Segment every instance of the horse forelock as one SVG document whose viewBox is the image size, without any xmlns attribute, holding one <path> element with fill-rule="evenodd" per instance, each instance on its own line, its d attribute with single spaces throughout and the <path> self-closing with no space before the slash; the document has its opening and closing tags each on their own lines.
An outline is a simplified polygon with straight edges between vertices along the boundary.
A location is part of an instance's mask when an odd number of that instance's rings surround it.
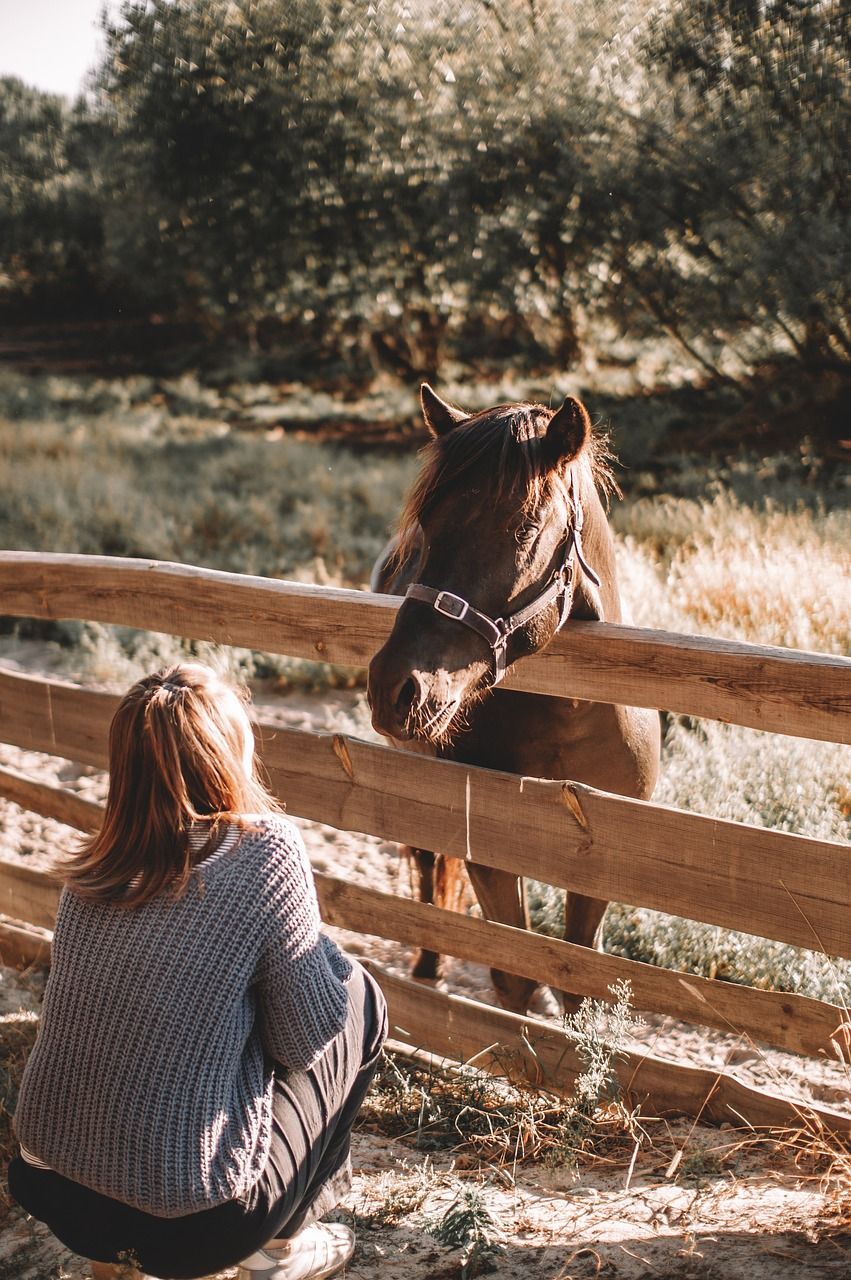
<svg viewBox="0 0 851 1280">
<path fill-rule="evenodd" d="M 550 486 L 562 488 L 563 478 L 547 458 L 541 441 L 553 412 L 541 404 L 502 404 L 476 413 L 449 431 L 430 441 L 422 451 L 423 466 L 409 494 L 400 517 L 396 556 L 400 562 L 413 552 L 419 541 L 423 519 L 440 496 L 457 484 L 470 481 L 473 476 L 484 501 L 501 501 L 510 489 L 520 489 L 524 511 L 533 508 L 544 496 Z M 606 437 L 594 433 L 579 463 L 589 467 L 591 479 L 605 493 L 618 490 L 609 465 L 610 457 Z"/>
</svg>

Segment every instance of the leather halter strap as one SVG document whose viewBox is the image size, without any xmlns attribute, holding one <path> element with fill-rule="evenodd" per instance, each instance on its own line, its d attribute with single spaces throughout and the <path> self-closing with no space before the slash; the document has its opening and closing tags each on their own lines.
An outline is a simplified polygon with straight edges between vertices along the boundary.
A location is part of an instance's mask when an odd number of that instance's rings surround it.
<svg viewBox="0 0 851 1280">
<path fill-rule="evenodd" d="M 493 618 L 477 609 L 461 596 L 451 592 L 430 587 L 420 583 L 412 583 L 407 587 L 406 598 L 420 601 L 430 605 L 440 615 L 460 623 L 482 636 L 492 650 L 494 662 L 494 677 L 492 685 L 500 683 L 506 672 L 507 641 L 513 633 L 525 625 L 556 600 L 560 602 L 559 630 L 566 620 L 569 607 L 568 587 L 572 583 L 574 571 L 573 560 L 574 556 L 588 578 L 599 587 L 600 580 L 583 555 L 581 536 L 583 514 L 578 499 L 574 499 L 573 478 L 571 474 L 570 496 L 574 511 L 574 522 L 567 528 L 564 551 L 561 563 L 541 592 L 527 605 L 505 616 Z"/>
</svg>

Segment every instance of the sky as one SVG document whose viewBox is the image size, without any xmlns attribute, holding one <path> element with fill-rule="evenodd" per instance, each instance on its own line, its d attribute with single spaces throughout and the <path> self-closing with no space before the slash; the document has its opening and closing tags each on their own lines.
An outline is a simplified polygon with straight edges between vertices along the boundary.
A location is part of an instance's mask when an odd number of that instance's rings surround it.
<svg viewBox="0 0 851 1280">
<path fill-rule="evenodd" d="M 102 45 L 98 26 L 105 0 L 0 0 L 0 75 L 16 75 L 32 86 L 73 98 L 83 89 L 86 72 L 97 62 Z M 117 0 L 110 0 L 109 9 L 117 8 Z"/>
</svg>

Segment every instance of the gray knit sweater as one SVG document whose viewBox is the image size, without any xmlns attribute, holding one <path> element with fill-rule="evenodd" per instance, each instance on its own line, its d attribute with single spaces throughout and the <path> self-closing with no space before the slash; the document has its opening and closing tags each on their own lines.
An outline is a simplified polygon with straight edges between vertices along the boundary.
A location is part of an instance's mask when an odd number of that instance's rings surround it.
<svg viewBox="0 0 851 1280">
<path fill-rule="evenodd" d="M 84 900 L 67 889 L 61 895 L 40 1031 L 23 1077 L 14 1120 L 21 1145 L 58 1173 L 139 1209 L 165 1217 L 181 1216 L 243 1195 L 261 1174 L 270 1148 L 273 1059 L 289 1068 L 309 1067 L 345 1024 L 350 963 L 319 929 L 319 915 L 310 868 L 300 836 L 291 822 L 277 815 L 262 815 L 230 852 L 219 850 L 199 865 L 188 893 L 177 901 L 165 894 L 132 909 Z"/>
</svg>

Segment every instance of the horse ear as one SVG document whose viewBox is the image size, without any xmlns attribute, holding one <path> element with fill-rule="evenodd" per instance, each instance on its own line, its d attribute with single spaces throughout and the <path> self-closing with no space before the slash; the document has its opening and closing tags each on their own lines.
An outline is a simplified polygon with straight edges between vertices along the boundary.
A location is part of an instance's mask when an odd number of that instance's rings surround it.
<svg viewBox="0 0 851 1280">
<path fill-rule="evenodd" d="M 420 396 L 423 414 L 426 426 L 433 436 L 437 437 L 446 433 L 467 419 L 469 415 L 443 401 L 433 390 L 428 383 L 422 383 L 420 391 Z"/>
<path fill-rule="evenodd" d="M 583 404 L 575 398 L 568 396 L 549 422 L 544 439 L 546 452 L 552 464 L 572 461 L 580 454 L 590 437 L 592 429 L 589 415 Z"/>
</svg>

